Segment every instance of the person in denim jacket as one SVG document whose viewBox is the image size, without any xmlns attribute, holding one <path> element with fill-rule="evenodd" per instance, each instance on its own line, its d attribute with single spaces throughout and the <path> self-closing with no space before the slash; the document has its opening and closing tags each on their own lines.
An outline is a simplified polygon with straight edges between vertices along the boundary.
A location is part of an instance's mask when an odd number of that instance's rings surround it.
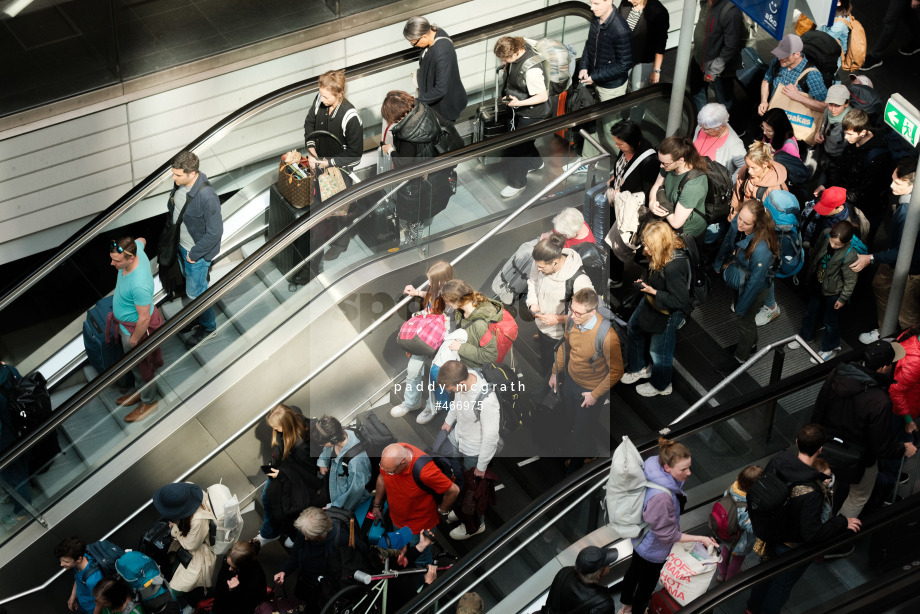
<svg viewBox="0 0 920 614">
<path fill-rule="evenodd" d="M 779 252 L 779 245 L 772 216 L 758 200 L 750 199 L 743 203 L 739 212 L 731 222 L 714 263 L 715 270 L 721 273 L 727 285 L 736 291 L 736 298 L 731 308 L 738 317 L 739 341 L 731 355 L 726 355 L 715 365 L 721 373 L 730 373 L 749 358 L 758 343 L 755 316 L 763 305 L 771 288 L 775 274 L 773 266 Z"/>
<path fill-rule="evenodd" d="M 367 504 L 371 496 L 366 487 L 372 472 L 370 461 L 362 443 L 358 438 L 354 431 L 344 429 L 341 423 L 334 417 L 326 415 L 316 421 L 311 432 L 311 438 L 314 444 L 324 446 L 317 462 L 320 473 L 329 476 L 329 486 L 330 506 L 352 511 L 364 508 L 364 514 L 356 514 L 360 523 L 366 513 Z M 352 456 L 349 451 L 359 446 L 358 453 Z"/>
</svg>

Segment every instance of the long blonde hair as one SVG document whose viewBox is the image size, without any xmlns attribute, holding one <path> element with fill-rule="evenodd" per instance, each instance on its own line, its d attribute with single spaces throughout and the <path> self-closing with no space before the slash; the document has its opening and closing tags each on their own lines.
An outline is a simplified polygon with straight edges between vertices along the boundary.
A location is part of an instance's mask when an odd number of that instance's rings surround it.
<svg viewBox="0 0 920 614">
<path fill-rule="evenodd" d="M 300 415 L 299 415 L 287 405 L 279 404 L 267 415 L 266 422 L 273 428 L 272 439 L 272 446 L 278 446 L 278 430 L 281 430 L 281 436 L 283 444 L 282 460 L 286 459 L 293 449 L 299 439 L 304 442 L 308 441 L 308 432 Z"/>
<path fill-rule="evenodd" d="M 655 271 L 660 271 L 673 260 L 675 250 L 684 248 L 685 244 L 668 223 L 660 220 L 656 220 L 648 224 L 643 233 L 643 241 L 645 245 L 645 251 L 650 259 L 649 269 Z"/>
</svg>

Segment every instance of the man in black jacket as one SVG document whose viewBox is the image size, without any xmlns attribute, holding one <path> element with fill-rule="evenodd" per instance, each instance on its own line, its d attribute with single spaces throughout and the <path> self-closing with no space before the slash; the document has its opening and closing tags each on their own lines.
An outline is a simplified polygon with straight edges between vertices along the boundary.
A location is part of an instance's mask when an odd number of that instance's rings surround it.
<svg viewBox="0 0 920 614">
<path fill-rule="evenodd" d="M 557 572 L 550 588 L 543 614 L 567 614 L 575 611 L 585 614 L 612 614 L 616 611 L 613 598 L 605 587 L 599 585 L 599 581 L 609 572 L 610 566 L 618 558 L 618 551 L 614 549 L 603 549 L 593 546 L 588 546 L 579 552 L 574 566 L 564 568 Z"/>
<path fill-rule="evenodd" d="M 780 555 L 804 543 L 814 543 L 828 540 L 847 530 L 858 532 L 862 523 L 856 518 L 832 516 L 822 523 L 822 513 L 827 497 L 824 485 L 825 475 L 814 468 L 815 461 L 822 452 L 826 437 L 824 428 L 817 424 L 808 424 L 801 428 L 796 438 L 797 454 L 790 451 L 781 452 L 772 458 L 764 471 L 765 476 L 773 472 L 791 487 L 788 497 L 780 512 L 772 516 L 770 532 L 781 536 L 774 545 L 776 555 Z M 790 595 L 793 587 L 806 571 L 808 564 L 801 564 L 779 574 L 769 581 L 758 584 L 753 588 L 747 606 L 746 614 L 779 614 Z M 755 521 L 755 533 L 761 531 Z"/>
<path fill-rule="evenodd" d="M 836 478 L 836 507 L 842 517 L 858 517 L 871 495 L 878 471 L 877 464 L 880 459 L 911 457 L 917 452 L 914 444 L 896 442 L 892 435 L 892 403 L 888 393 L 895 362 L 906 355 L 901 344 L 880 340 L 867 346 L 863 362 L 840 365 L 829 374 L 817 398 L 811 420 L 825 427 L 829 436 L 823 455 L 830 464 Z"/>
<path fill-rule="evenodd" d="M 689 73 L 689 87 L 698 113 L 707 102 L 707 88 L 712 87 L 717 102 L 723 104 L 730 112 L 734 101 L 734 79 L 736 71 L 741 67 L 741 54 L 746 36 L 746 31 L 741 10 L 729 0 L 702 0 L 699 18 L 694 31 L 693 45 L 693 60 L 690 64 Z"/>
<path fill-rule="evenodd" d="M 445 31 L 430 23 L 425 17 L 415 16 L 406 21 L 404 28 L 404 37 L 413 47 L 423 49 L 417 74 L 418 95 L 417 100 L 438 112 L 445 119 L 453 125 L 467 104 L 467 94 L 460 78 L 457 56 L 452 40 Z"/>
</svg>

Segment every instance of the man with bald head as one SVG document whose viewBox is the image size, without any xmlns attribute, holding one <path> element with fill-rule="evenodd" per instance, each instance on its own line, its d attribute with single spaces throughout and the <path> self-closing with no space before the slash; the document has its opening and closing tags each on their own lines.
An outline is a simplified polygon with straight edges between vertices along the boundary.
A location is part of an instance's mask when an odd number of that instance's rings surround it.
<svg viewBox="0 0 920 614">
<path fill-rule="evenodd" d="M 420 449 L 407 443 L 396 443 L 388 446 L 383 450 L 372 510 L 376 519 L 382 519 L 382 506 L 385 497 L 389 506 L 390 516 L 396 530 L 402 527 L 409 527 L 416 543 L 422 530 L 435 528 L 442 518 L 446 518 L 459 493 L 459 487 L 444 474 L 431 458 Z M 420 565 L 431 561 L 422 560 L 423 554 L 415 564 Z"/>
</svg>

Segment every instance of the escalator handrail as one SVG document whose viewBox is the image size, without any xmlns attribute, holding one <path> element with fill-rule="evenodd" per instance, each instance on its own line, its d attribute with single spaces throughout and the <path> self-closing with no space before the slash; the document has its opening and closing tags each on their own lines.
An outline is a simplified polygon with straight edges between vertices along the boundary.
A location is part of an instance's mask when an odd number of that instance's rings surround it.
<svg viewBox="0 0 920 614">
<path fill-rule="evenodd" d="M 530 126 L 466 146 L 448 155 L 440 156 L 420 165 L 391 171 L 355 185 L 332 198 L 316 213 L 296 219 L 216 282 L 111 367 L 68 399 L 41 428 L 34 431 L 0 456 L 0 471 L 6 467 L 116 381 L 128 373 L 151 352 L 217 302 L 228 292 L 248 278 L 280 252 L 319 223 L 334 215 L 337 211 L 392 185 L 397 185 L 402 181 L 448 168 L 493 151 L 499 151 L 542 135 L 593 121 L 605 115 L 609 109 L 627 105 L 632 100 L 669 96 L 671 84 L 659 84 L 654 86 L 559 117 L 538 122 Z M 310 256 L 315 258 L 320 247 Z"/>
<path fill-rule="evenodd" d="M 69 238 L 47 261 L 0 296 L 0 312 L 53 270 L 63 263 L 141 199 L 170 173 L 173 156 L 133 187 L 112 205 L 97 215 Z M 238 125 L 271 108 L 318 88 L 318 76 L 280 88 L 261 97 L 229 114 L 187 145 L 183 150 L 194 151 L 210 146 Z M 457 47 L 476 43 L 501 34 L 562 17 L 582 17 L 588 21 L 594 17 L 589 8 L 581 2 L 568 1 L 461 33 L 451 37 Z M 421 49 L 400 51 L 345 68 L 346 78 L 352 79 L 368 76 L 415 60 L 421 56 Z"/>
<path fill-rule="evenodd" d="M 744 591 L 761 582 L 766 581 L 791 568 L 811 560 L 827 552 L 853 543 L 868 534 L 883 529 L 909 517 L 915 517 L 920 507 L 920 493 L 912 495 L 901 501 L 873 512 L 864 522 L 859 533 L 854 533 L 848 530 L 841 535 L 826 541 L 814 544 L 804 544 L 754 567 L 723 583 L 717 585 L 701 596 L 680 609 L 680 614 L 693 614 L 708 612 L 728 599 Z"/>
<path fill-rule="evenodd" d="M 574 485 L 580 485 L 592 480 L 598 480 L 598 486 L 606 479 L 610 470 L 611 458 L 600 459 L 584 467 L 541 496 L 490 535 L 488 539 L 463 558 L 455 563 L 449 571 L 438 578 L 435 582 L 406 605 L 400 612 L 428 612 L 428 608 L 437 601 L 448 597 L 448 592 L 468 576 L 491 555 L 500 551 L 513 540 L 526 531 L 533 531 L 532 525 L 541 519 L 545 511 L 566 497 Z M 686 422 L 671 430 L 668 437 L 672 439 L 684 438 L 750 409 L 779 399 L 823 380 L 832 369 L 843 362 L 860 358 L 863 352 L 857 349 L 838 356 L 833 360 L 813 366 L 760 389 L 736 397 L 713 413 L 695 417 L 695 421 Z M 652 439 L 635 443 L 640 453 L 644 456 L 654 451 L 658 444 L 657 435 Z"/>
</svg>

